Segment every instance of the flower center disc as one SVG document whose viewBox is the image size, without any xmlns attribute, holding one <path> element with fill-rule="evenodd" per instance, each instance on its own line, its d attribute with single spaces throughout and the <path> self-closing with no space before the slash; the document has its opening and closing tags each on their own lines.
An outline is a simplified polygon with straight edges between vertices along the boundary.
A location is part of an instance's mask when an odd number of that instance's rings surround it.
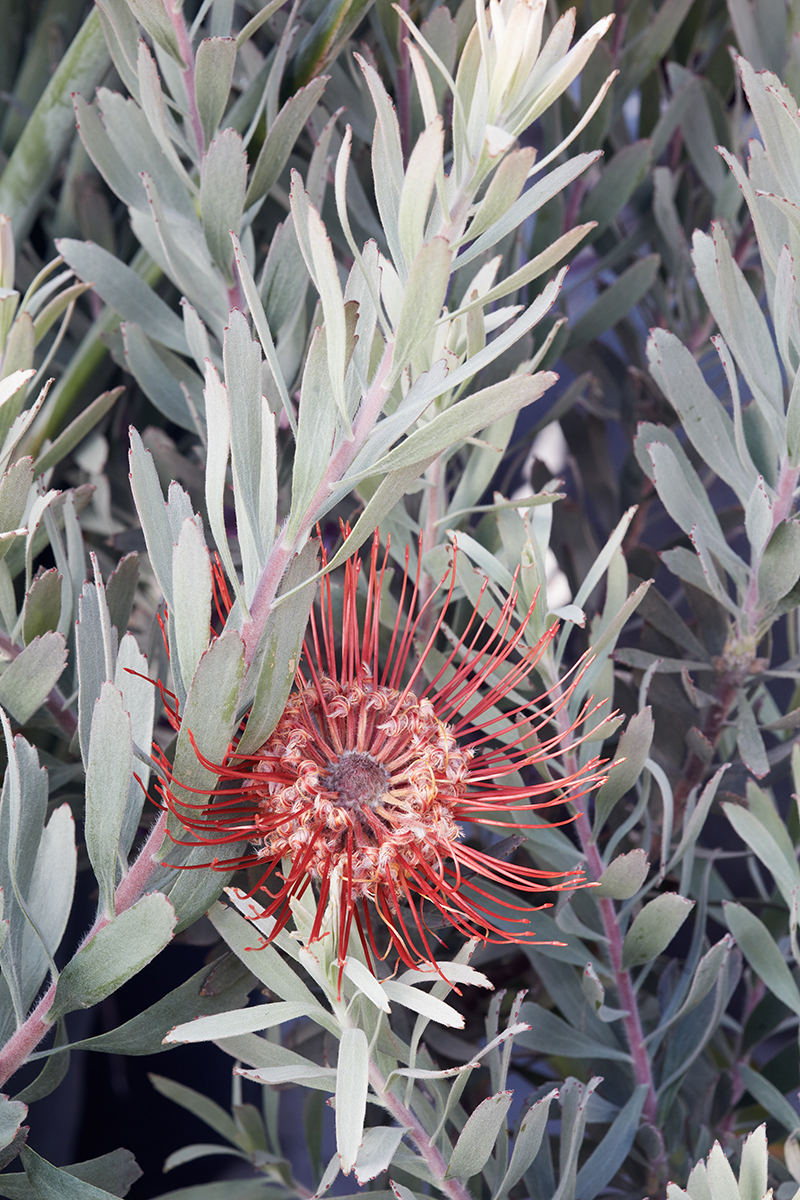
<svg viewBox="0 0 800 1200">
<path fill-rule="evenodd" d="M 345 750 L 337 761 L 333 764 L 322 782 L 327 789 L 338 794 L 339 805 L 348 808 L 373 807 L 386 790 L 390 779 L 388 771 L 368 753 Z"/>
</svg>

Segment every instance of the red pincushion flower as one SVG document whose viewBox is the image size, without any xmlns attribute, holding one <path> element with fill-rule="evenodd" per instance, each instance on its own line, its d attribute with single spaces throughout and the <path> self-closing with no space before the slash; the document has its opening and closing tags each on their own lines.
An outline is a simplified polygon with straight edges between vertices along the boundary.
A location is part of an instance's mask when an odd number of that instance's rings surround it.
<svg viewBox="0 0 800 1200">
<path fill-rule="evenodd" d="M 475 878 L 529 893 L 573 888 L 584 881 L 578 872 L 565 876 L 499 860 L 465 842 L 465 825 L 537 828 L 514 815 L 579 798 L 605 777 L 596 758 L 571 776 L 522 786 L 504 781 L 510 774 L 554 759 L 573 748 L 568 739 L 590 710 L 590 702 L 571 727 L 553 733 L 553 721 L 564 708 L 580 674 L 528 704 L 513 706 L 506 699 L 531 675 L 557 629 L 554 624 L 532 649 L 522 640 L 529 615 L 514 628 L 516 593 L 509 596 L 492 625 L 476 611 L 432 680 L 423 686 L 423 665 L 442 629 L 446 602 L 411 667 L 412 653 L 433 598 L 419 604 L 419 574 L 410 590 L 407 565 L 395 625 L 382 670 L 379 661 L 379 611 L 387 557 L 379 566 L 377 534 L 371 553 L 364 619 L 359 623 L 357 597 L 361 558 L 350 559 L 345 569 L 341 645 L 337 655 L 330 577 L 324 578 L 319 614 L 313 614 L 296 685 L 271 736 L 256 754 L 238 755 L 234 744 L 221 765 L 199 759 L 220 777 L 220 787 L 210 800 L 195 806 L 176 801 L 168 785 L 160 788 L 165 801 L 197 843 L 222 845 L 249 839 L 255 850 L 242 858 L 213 860 L 215 869 L 257 865 L 264 868 L 258 885 L 269 897 L 265 915 L 275 917 L 274 937 L 291 916 L 291 903 L 315 880 L 320 894 L 311 940 L 318 938 L 334 868 L 341 878 L 339 953 L 343 960 L 354 921 L 367 956 L 379 953 L 372 913 L 376 913 L 400 957 L 409 967 L 434 958 L 424 902 L 465 936 L 512 943 L 534 938 L 524 916 L 505 917 L 512 930 L 500 927 L 493 913 L 500 908 L 523 914 L 527 909 L 489 894 Z M 456 581 L 453 567 L 447 601 Z M 275 894 L 264 885 L 278 881 Z M 404 600 L 411 593 L 404 623 Z"/>
</svg>

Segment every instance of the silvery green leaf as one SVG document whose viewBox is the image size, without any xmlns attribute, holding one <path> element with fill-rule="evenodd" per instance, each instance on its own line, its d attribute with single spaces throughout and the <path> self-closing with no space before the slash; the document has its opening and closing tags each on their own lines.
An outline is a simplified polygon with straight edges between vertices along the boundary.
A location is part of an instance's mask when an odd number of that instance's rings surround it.
<svg viewBox="0 0 800 1200">
<path fill-rule="evenodd" d="M 113 1194 L 52 1165 L 25 1145 L 19 1153 L 28 1179 L 38 1200 L 114 1200 Z"/>
<path fill-rule="evenodd" d="M 491 1156 L 511 1103 L 513 1092 L 501 1091 L 483 1101 L 469 1117 L 457 1140 L 445 1175 L 446 1179 L 459 1178 L 464 1179 L 469 1178 L 481 1171 Z"/>
<path fill-rule="evenodd" d="M 694 231 L 692 256 L 698 281 L 725 340 L 733 350 L 740 369 L 752 391 L 759 409 L 767 420 L 773 436 L 779 446 L 783 436 L 783 390 L 780 368 L 767 322 L 755 296 L 732 255 L 728 241 L 719 224 L 713 223 L 711 236 Z"/>
<path fill-rule="evenodd" d="M 246 316 L 233 309 L 225 334 L 223 355 L 230 420 L 231 453 L 235 500 L 241 540 L 241 524 L 247 522 L 253 551 L 245 565 L 245 589 L 249 596 L 266 558 L 260 518 L 260 492 L 262 472 L 274 473 L 275 468 L 270 461 L 270 452 L 274 458 L 274 440 L 262 426 L 261 385 L 261 351 L 257 342 L 251 338 Z M 271 539 L 272 531 L 267 528 L 264 533 Z M 221 464 L 215 468 L 219 474 Z M 275 516 L 273 512 L 272 521 L 274 527 Z"/>
<path fill-rule="evenodd" d="M 186 65 L 182 59 L 175 27 L 169 18 L 167 9 L 161 0 L 127 0 L 136 18 L 155 41 L 170 54 L 182 69 L 186 69 Z"/>
<path fill-rule="evenodd" d="M 407 1130 L 403 1127 L 376 1126 L 365 1129 L 355 1165 L 356 1180 L 361 1185 L 369 1182 L 388 1169 L 404 1135 Z"/>
<path fill-rule="evenodd" d="M 737 700 L 737 744 L 742 760 L 749 771 L 758 778 L 762 778 L 769 773 L 769 764 L 765 745 L 750 701 L 743 690 L 739 690 Z"/>
<path fill-rule="evenodd" d="M 193 306 L 183 297 L 181 301 L 184 333 L 189 352 L 199 370 L 205 375 L 206 371 L 206 359 L 216 364 L 219 357 L 212 352 L 210 341 L 206 328 Z"/>
<path fill-rule="evenodd" d="M 739 1200 L 760 1200 L 767 1193 L 768 1183 L 768 1146 L 766 1132 L 766 1124 L 762 1124 L 747 1136 L 742 1147 L 738 1183 Z"/>
<path fill-rule="evenodd" d="M 580 209 L 580 221 L 596 222 L 596 228 L 592 236 L 593 240 L 603 232 L 617 216 L 646 176 L 651 164 L 653 150 L 651 138 L 644 138 L 621 148 L 607 163 L 599 180 L 588 194 Z"/>
<path fill-rule="evenodd" d="M 300 89 L 286 101 L 267 133 L 255 164 L 248 187 L 244 207 L 248 208 L 268 192 L 278 180 L 301 132 L 324 92 L 328 76 L 319 76 Z"/>
<path fill-rule="evenodd" d="M 658 329 L 651 332 L 647 345 L 647 354 L 651 372 L 677 412 L 688 436 L 705 462 L 733 489 L 743 504 L 747 502 L 756 481 L 738 454 L 733 424 L 722 405 L 707 384 L 695 359 L 678 338 L 667 330 Z"/>
<path fill-rule="evenodd" d="M 367 997 L 377 1008 L 386 1013 L 390 1013 L 390 1005 L 385 992 L 381 984 L 364 964 L 352 955 L 348 955 L 344 967 L 343 974 L 354 986 L 359 993 Z"/>
<path fill-rule="evenodd" d="M 437 175 L 441 167 L 444 143 L 443 120 L 438 116 L 427 127 L 417 141 L 409 160 L 401 192 L 398 214 L 398 230 L 406 268 L 409 271 L 422 246 L 430 202 Z"/>
<path fill-rule="evenodd" d="M 167 898 L 158 892 L 143 897 L 102 929 L 79 950 L 60 975 L 53 1004 L 47 1019 L 55 1020 L 66 1013 L 98 1003 L 112 993 L 153 959 L 171 941 L 176 919 L 173 907 Z"/>
<path fill-rule="evenodd" d="M 16 1135 L 28 1111 L 27 1105 L 18 1101 L 12 1100 L 6 1095 L 0 1095 L 0 1149 L 9 1145 Z"/>
<path fill-rule="evenodd" d="M 729 902 L 723 902 L 724 913 L 729 928 L 750 966 L 775 996 L 794 1012 L 800 1014 L 800 994 L 783 955 L 771 934 L 760 920 L 743 906 Z"/>
<path fill-rule="evenodd" d="M 137 324 L 125 322 L 121 326 L 124 342 L 126 361 L 128 368 L 152 403 L 169 419 L 185 429 L 195 431 L 196 424 L 182 387 L 187 387 L 197 410 L 203 415 L 202 388 L 199 376 L 180 359 L 165 349 L 160 355 L 153 344 Z"/>
<path fill-rule="evenodd" d="M 305 983 L 272 945 L 254 949 L 262 940 L 256 927 L 234 910 L 216 902 L 209 910 L 209 918 L 214 927 L 230 948 L 253 974 L 257 976 L 271 991 L 283 1000 L 304 1004 L 308 1010 L 316 1010 L 319 1005 Z"/>
<path fill-rule="evenodd" d="M 672 44 L 691 7 L 690 0 L 668 0 L 659 9 L 654 19 L 647 24 L 638 37 L 627 46 L 622 59 L 624 95 L 640 85 L 665 55 Z"/>
<path fill-rule="evenodd" d="M 208 148 L 224 116 L 231 85 L 236 57 L 236 40 L 229 37 L 213 37 L 203 39 L 197 47 L 194 66 L 195 72 L 194 82 L 196 103 L 204 138 L 204 150 Z"/>
<path fill-rule="evenodd" d="M 146 542 L 151 565 L 160 588 L 168 604 L 172 604 L 172 575 L 173 541 L 161 486 L 150 452 L 146 450 L 137 431 L 131 426 L 130 433 L 130 452 L 129 457 L 131 486 Z"/>
<path fill-rule="evenodd" d="M 196 185 L 188 174 L 181 161 L 170 135 L 167 123 L 160 78 L 156 64 L 145 42 L 140 39 L 138 52 L 137 69 L 139 83 L 141 108 L 163 153 L 179 177 L 183 179 L 190 192 L 196 194 Z"/>
<path fill-rule="evenodd" d="M 139 325 L 147 336 L 184 355 L 187 351 L 187 343 L 181 320 L 139 275 L 117 257 L 94 243 L 62 238 L 57 240 L 57 249 L 79 278 L 92 283 L 97 294 L 118 313 L 122 320 L 134 322 Z"/>
<path fill-rule="evenodd" d="M 758 571 L 758 581 L 759 601 L 766 607 L 774 605 L 793 588 L 800 576 L 800 524 L 792 519 L 779 523 L 766 546 Z"/>
<path fill-rule="evenodd" d="M 714 553 L 727 569 L 731 569 L 737 556 L 728 548 L 718 519 L 711 505 L 706 491 L 685 455 L 676 454 L 673 448 L 660 441 L 648 445 L 647 450 L 653 464 L 654 481 L 660 497 L 670 515 L 684 532 L 689 533 L 696 527 L 701 530 Z"/>
<path fill-rule="evenodd" d="M 127 168 L 134 173 L 135 189 L 132 194 L 118 193 L 132 210 L 147 211 L 148 203 L 141 176 L 144 171 L 154 180 L 164 208 L 197 224 L 193 193 L 189 191 L 184 180 L 163 152 L 141 108 L 132 100 L 127 100 L 117 93 L 101 88 L 97 95 L 97 102 L 108 137 L 115 146 L 124 145 Z M 103 146 L 104 152 L 108 156 L 108 146 Z M 103 165 L 98 161 L 98 169 L 103 170 Z M 112 186 L 111 179 L 106 180 Z"/>
<path fill-rule="evenodd" d="M 67 658 L 66 642 L 62 634 L 50 631 L 35 639 L 10 662 L 0 678 L 0 702 L 20 725 L 24 725 L 44 702 L 57 683 L 65 667 Z"/>
<path fill-rule="evenodd" d="M 343 1174 L 349 1174 L 355 1164 L 362 1141 L 368 1091 L 370 1058 L 367 1037 L 363 1030 L 358 1028 L 345 1028 L 342 1032 L 339 1048 L 335 1093 L 336 1131 L 336 1144 Z"/>
<path fill-rule="evenodd" d="M 0 481 L 0 531 L 5 532 L 15 530 L 20 527 L 24 514 L 33 477 L 33 459 L 24 456 L 11 465 Z"/>
<path fill-rule="evenodd" d="M 775 839 L 754 813 L 738 804 L 723 803 L 723 810 L 739 836 L 753 851 L 771 873 L 790 911 L 792 906 L 792 892 L 800 886 L 800 870 L 794 857 L 788 859 Z"/>
<path fill-rule="evenodd" d="M 163 1036 L 179 1021 L 189 1021 L 193 1018 L 226 1011 L 231 1007 L 246 1003 L 248 995 L 254 985 L 253 977 L 234 955 L 226 954 L 205 966 L 161 999 L 115 1029 L 73 1043 L 74 1048 L 110 1053 L 141 1056 L 166 1052 L 170 1048 L 162 1043 Z"/>
<path fill-rule="evenodd" d="M 240 246 L 238 238 L 233 234 L 232 239 L 237 269 L 253 323 L 280 396 L 289 426 L 296 435 L 297 427 L 293 408 L 288 393 L 286 382 L 277 357 L 271 331 L 252 274 Z"/>
<path fill-rule="evenodd" d="M 278 225 L 272 237 L 260 280 L 260 291 L 268 325 L 279 332 L 294 321 L 307 290 L 308 282 L 308 272 L 296 237 L 292 216 L 288 215 L 285 221 Z"/>
<path fill-rule="evenodd" d="M 124 387 L 120 386 L 100 394 L 66 427 L 43 453 L 36 456 L 36 475 L 44 473 L 62 461 L 87 435 L 111 408 L 124 391 Z"/>
<path fill-rule="evenodd" d="M 421 983 L 434 983 L 441 987 L 443 979 L 452 987 L 461 983 L 492 990 L 493 985 L 486 975 L 472 967 L 467 962 L 451 961 L 437 961 L 433 966 L 410 969 L 403 972 L 397 978 L 397 983 L 404 983 L 413 985 Z"/>
<path fill-rule="evenodd" d="M 413 432 L 401 445 L 374 464 L 382 472 L 396 471 L 424 458 L 436 455 L 510 412 L 516 411 L 540 398 L 555 381 L 557 376 L 550 372 L 541 372 L 532 376 L 515 376 L 470 395 L 439 414 L 424 427 Z M 452 374 L 449 383 L 453 382 Z"/>
<path fill-rule="evenodd" d="M 99 887 L 101 904 L 106 916 L 114 917 L 114 896 L 119 856 L 119 840 L 130 785 L 133 757 L 130 716 L 123 710 L 121 693 L 109 682 L 104 682 L 94 708 L 86 776 L 86 846 Z"/>
<path fill-rule="evenodd" d="M 291 1001 L 260 1004 L 247 1008 L 227 1011 L 213 1015 L 197 1017 L 186 1023 L 171 1028 L 163 1039 L 165 1044 L 181 1044 L 215 1040 L 244 1033 L 256 1032 L 274 1027 L 288 1021 L 306 1017 L 315 1018 L 317 1012 L 322 1013 L 326 1021 L 330 1021 L 330 1014 L 318 1006 L 310 1008 L 304 1002 Z"/>
<path fill-rule="evenodd" d="M 135 746 L 146 752 L 152 741 L 156 688 L 148 677 L 148 660 L 140 653 L 135 637 L 130 633 L 126 633 L 119 646 L 114 681 L 115 687 L 121 692 L 123 708 L 130 714 L 132 738 Z M 126 807 L 120 834 L 120 852 L 124 859 L 129 852 L 138 827 L 149 777 L 149 770 L 142 762 L 137 762 L 136 773 L 140 780 L 131 777 Z"/>
<path fill-rule="evenodd" d="M 136 21 L 126 0 L 99 0 L 98 7 L 105 36 L 113 62 L 127 90 L 134 96 L 138 96 L 138 81 L 136 73 L 136 58 L 139 33 Z"/>
<path fill-rule="evenodd" d="M 391 372 L 387 385 L 398 377 L 406 366 L 419 352 L 430 336 L 431 330 L 439 318 L 450 281 L 452 250 L 445 238 L 437 237 L 421 247 L 410 267 L 404 289 L 401 309 L 396 330 Z"/>
<path fill-rule="evenodd" d="M 297 443 L 294 461 L 292 485 L 292 506 L 287 523 L 288 534 L 295 540 L 301 531 L 310 527 L 319 514 L 316 506 L 312 507 L 332 457 L 337 426 L 337 410 L 331 382 L 328 349 L 328 326 L 319 326 L 315 331 L 305 364 L 300 398 Z"/>
<path fill-rule="evenodd" d="M 736 1179 L 731 1166 L 719 1142 L 715 1142 L 708 1157 L 706 1167 L 709 1189 L 714 1200 L 739 1200 L 739 1190 Z"/>
<path fill-rule="evenodd" d="M 61 942 L 71 912 L 77 865 L 77 852 L 75 842 L 75 824 L 69 806 L 64 803 L 55 810 L 42 832 L 31 877 L 25 893 L 25 909 L 28 919 L 23 929 L 21 953 L 23 998 L 31 1003 L 39 990 Z"/>
<path fill-rule="evenodd" d="M 618 751 L 607 779 L 595 797 L 595 812 L 594 837 L 598 835 L 615 804 L 633 785 L 640 775 L 650 751 L 654 728 L 652 712 L 649 706 L 632 717 L 620 739 Z"/>
<path fill-rule="evenodd" d="M 239 595 L 238 580 L 231 555 L 224 519 L 224 505 L 227 486 L 227 468 L 230 449 L 231 425 L 231 415 L 227 388 L 221 382 L 216 368 L 210 361 L 205 363 L 205 385 L 204 392 L 208 446 L 206 458 L 205 485 L 205 498 L 210 528 L 219 553 L 227 573 Z M 240 602 L 244 603 L 244 596 L 239 596 Z"/>
<path fill-rule="evenodd" d="M 676 893 L 663 893 L 647 903 L 636 916 L 625 937 L 623 944 L 623 967 L 627 968 L 649 962 L 659 956 L 667 947 L 688 916 L 694 906 L 694 902 Z"/>
<path fill-rule="evenodd" d="M 520 225 L 572 182 L 600 157 L 601 151 L 578 155 L 556 168 L 522 194 L 501 217 L 459 254 L 454 263 L 455 269 L 463 266 L 491 248 L 505 236 L 517 229 Z M 468 241 L 471 235 L 468 228 L 463 240 Z"/>
<path fill-rule="evenodd" d="M 730 764 L 726 763 L 721 766 L 705 786 L 686 824 L 678 847 L 668 866 L 668 870 L 673 869 L 694 845 L 702 830 L 723 775 L 728 768 Z"/>
<path fill-rule="evenodd" d="M 649 864 L 645 850 L 636 849 L 626 853 L 619 855 L 610 862 L 601 875 L 598 888 L 592 890 L 596 898 L 604 896 L 619 900 L 632 899 L 643 885 L 649 869 Z"/>
<path fill-rule="evenodd" d="M 558 1089 L 554 1089 L 530 1107 L 521 1122 L 517 1133 L 511 1158 L 507 1171 L 495 1194 L 495 1200 L 507 1194 L 520 1180 L 538 1154 L 545 1131 L 552 1099 L 558 1095 Z"/>
<path fill-rule="evenodd" d="M 201 169 L 200 202 L 205 239 L 212 256 L 223 275 L 228 287 L 233 286 L 233 254 L 229 232 L 239 234 L 246 190 L 247 158 L 242 146 L 241 136 L 234 129 L 226 128 L 215 136 L 204 156 Z"/>
<path fill-rule="evenodd" d="M 402 270 L 403 258 L 399 239 L 398 220 L 399 203 L 404 176 L 403 158 L 398 120 L 394 105 L 375 69 L 357 54 L 356 59 L 366 79 L 376 111 L 376 121 L 372 147 L 373 182 L 380 220 L 396 267 Z"/>
<path fill-rule="evenodd" d="M 138 205 L 142 208 L 146 203 L 146 194 L 137 173 L 120 152 L 114 140 L 106 130 L 95 106 L 89 104 L 78 94 L 73 97 L 78 132 L 85 148 L 95 166 L 112 191 L 130 206 Z"/>
<path fill-rule="evenodd" d="M 726 961 L 734 945 L 732 938 L 727 934 L 701 958 L 691 984 L 689 994 L 675 1017 L 683 1016 L 694 1008 L 707 996 L 711 989 L 717 982 L 721 971 L 725 969 Z"/>
<path fill-rule="evenodd" d="M 256 1070 L 244 1070 L 235 1066 L 234 1073 L 261 1083 L 276 1085 L 295 1082 L 314 1089 L 330 1093 L 335 1089 L 336 1069 L 317 1065 L 311 1060 L 268 1040 L 253 1034 L 219 1040 L 216 1044 L 231 1056 L 254 1065 Z"/>
<path fill-rule="evenodd" d="M 346 428 L 349 428 L 344 392 L 344 377 L 347 360 L 347 335 L 344 302 L 331 242 L 318 211 L 310 201 L 298 174 L 294 172 L 292 178 L 291 201 L 293 217 L 299 243 L 310 274 L 320 295 L 325 325 L 325 342 L 330 380 L 329 384 Z"/>
<path fill-rule="evenodd" d="M 307 624 L 316 589 L 316 582 L 308 582 L 316 574 L 318 566 L 318 548 L 316 542 L 309 541 L 290 564 L 278 597 L 279 602 L 270 614 L 256 654 L 248 674 L 245 697 L 252 705 L 238 749 L 242 753 L 256 752 L 269 737 L 284 708 L 297 671 Z"/>
<path fill-rule="evenodd" d="M 171 790 L 176 802 L 198 803 L 198 791 L 184 791 L 184 785 L 188 788 L 213 790 L 217 776 L 201 764 L 197 755 L 197 749 L 211 762 L 221 764 L 226 756 L 237 721 L 237 713 L 243 673 L 243 648 L 240 635 L 234 630 L 226 630 L 203 654 L 192 678 L 183 712 L 173 766 L 174 781 Z M 178 836 L 182 836 L 182 826 L 172 815 L 170 820 Z"/>
<path fill-rule="evenodd" d="M 529 1024 L 530 1030 L 517 1034 L 517 1042 L 525 1048 L 550 1054 L 563 1054 L 569 1057 L 599 1059 L 630 1062 L 630 1055 L 624 1050 L 602 1042 L 575 1028 L 552 1012 L 532 1003 L 525 1003 L 520 1012 L 521 1020 Z M 584 967 L 587 958 L 584 953 Z"/>
<path fill-rule="evenodd" d="M 440 1024 L 454 1028 L 464 1028 L 464 1017 L 449 1005 L 435 996 L 394 980 L 385 980 L 382 985 L 389 1001 L 399 1004 Z"/>
<path fill-rule="evenodd" d="M 629 1153 L 638 1129 L 641 1114 L 648 1091 L 647 1084 L 639 1084 L 627 1102 L 621 1109 L 608 1131 L 578 1172 L 575 1185 L 575 1200 L 594 1200 L 598 1193 L 606 1187 L 622 1165 Z"/>
<path fill-rule="evenodd" d="M 177 545 L 173 548 L 173 601 L 170 611 L 170 621 L 182 677 L 188 688 L 201 658 L 208 647 L 212 604 L 212 582 L 210 558 L 202 535 L 194 519 L 186 519 L 183 523 Z"/>
<path fill-rule="evenodd" d="M 36 637 L 48 631 L 57 629 L 61 613 L 62 589 L 62 579 L 56 568 L 52 568 L 36 578 L 26 596 L 23 605 L 23 614 L 22 632 L 23 642 L 27 645 Z"/>
<path fill-rule="evenodd" d="M 790 467 L 795 470 L 800 464 L 800 369 L 794 377 L 786 415 L 786 436 Z"/>
<path fill-rule="evenodd" d="M 764 487 L 763 477 L 759 475 L 745 504 L 745 528 L 752 550 L 753 559 L 757 562 L 773 530 L 773 507 Z"/>
</svg>

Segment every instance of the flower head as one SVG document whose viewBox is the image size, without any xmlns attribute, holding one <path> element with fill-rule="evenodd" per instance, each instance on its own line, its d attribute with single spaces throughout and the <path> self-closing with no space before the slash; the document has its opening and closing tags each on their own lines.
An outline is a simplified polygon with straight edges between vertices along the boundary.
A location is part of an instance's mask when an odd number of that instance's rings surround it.
<svg viewBox="0 0 800 1200">
<path fill-rule="evenodd" d="M 239 755 L 234 744 L 222 764 L 200 761 L 220 776 L 219 791 L 200 805 L 178 802 L 167 784 L 162 786 L 162 797 L 197 843 L 222 845 L 247 839 L 254 849 L 242 859 L 214 859 L 216 869 L 255 865 L 264 869 L 257 886 L 270 897 L 265 913 L 275 919 L 274 936 L 289 920 L 292 904 L 314 881 L 320 892 L 312 941 L 318 938 L 334 872 L 341 881 L 338 938 L 340 960 L 345 956 L 353 922 L 368 958 L 386 941 L 409 967 L 433 959 L 431 914 L 470 937 L 512 943 L 533 938 L 525 916 L 508 915 L 498 924 L 497 910 L 519 915 L 529 908 L 490 894 L 480 880 L 530 894 L 572 888 L 584 881 L 579 872 L 565 876 L 505 861 L 469 844 L 468 826 L 537 828 L 526 816 L 533 810 L 580 797 L 604 777 L 596 759 L 568 777 L 520 784 L 508 776 L 556 759 L 572 748 L 568 739 L 587 714 L 588 706 L 570 728 L 553 729 L 579 676 L 522 705 L 517 690 L 535 670 L 558 626 L 553 626 L 532 649 L 523 641 L 527 620 L 514 624 L 516 593 L 510 595 L 492 622 L 475 611 L 446 656 L 433 649 L 442 632 L 447 603 L 424 635 L 434 596 L 420 603 L 419 574 L 411 581 L 407 561 L 395 623 L 387 653 L 380 655 L 380 613 L 387 558 L 380 560 L 377 534 L 368 566 L 364 618 L 357 613 L 361 558 L 351 559 L 345 570 L 341 632 L 338 640 L 329 576 L 323 582 L 318 614 L 313 612 L 295 687 L 272 734 L 255 754 Z M 453 564 L 447 601 L 456 582 Z M 389 936 L 375 936 L 382 924 Z"/>
</svg>

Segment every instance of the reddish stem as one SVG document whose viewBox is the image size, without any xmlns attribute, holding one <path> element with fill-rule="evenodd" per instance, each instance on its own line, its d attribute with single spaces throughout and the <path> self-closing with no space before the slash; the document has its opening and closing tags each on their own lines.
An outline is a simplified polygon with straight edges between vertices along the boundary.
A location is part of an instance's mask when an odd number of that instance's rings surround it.
<svg viewBox="0 0 800 1200">
<path fill-rule="evenodd" d="M 53 981 L 28 1017 L 0 1051 L 0 1088 L 20 1068 L 53 1026 L 47 1018 L 55 996 L 57 981 Z M 166 813 L 161 813 L 149 834 L 138 857 L 121 881 L 115 892 L 115 909 L 118 916 L 129 908 L 142 896 L 152 876 L 154 867 L 161 862 L 156 856 L 165 836 L 167 817 Z M 92 927 L 80 944 L 77 952 L 87 945 L 102 928 L 109 924 L 110 918 L 104 913 L 99 913 Z"/>
<path fill-rule="evenodd" d="M 175 11 L 173 4 L 167 4 L 167 9 L 176 32 L 181 57 L 186 65 L 183 73 L 191 122 L 197 144 L 199 156 L 203 156 L 204 150 L 204 140 L 202 126 L 196 102 L 195 91 L 195 59 L 190 36 L 184 18 L 182 10 Z"/>
</svg>

